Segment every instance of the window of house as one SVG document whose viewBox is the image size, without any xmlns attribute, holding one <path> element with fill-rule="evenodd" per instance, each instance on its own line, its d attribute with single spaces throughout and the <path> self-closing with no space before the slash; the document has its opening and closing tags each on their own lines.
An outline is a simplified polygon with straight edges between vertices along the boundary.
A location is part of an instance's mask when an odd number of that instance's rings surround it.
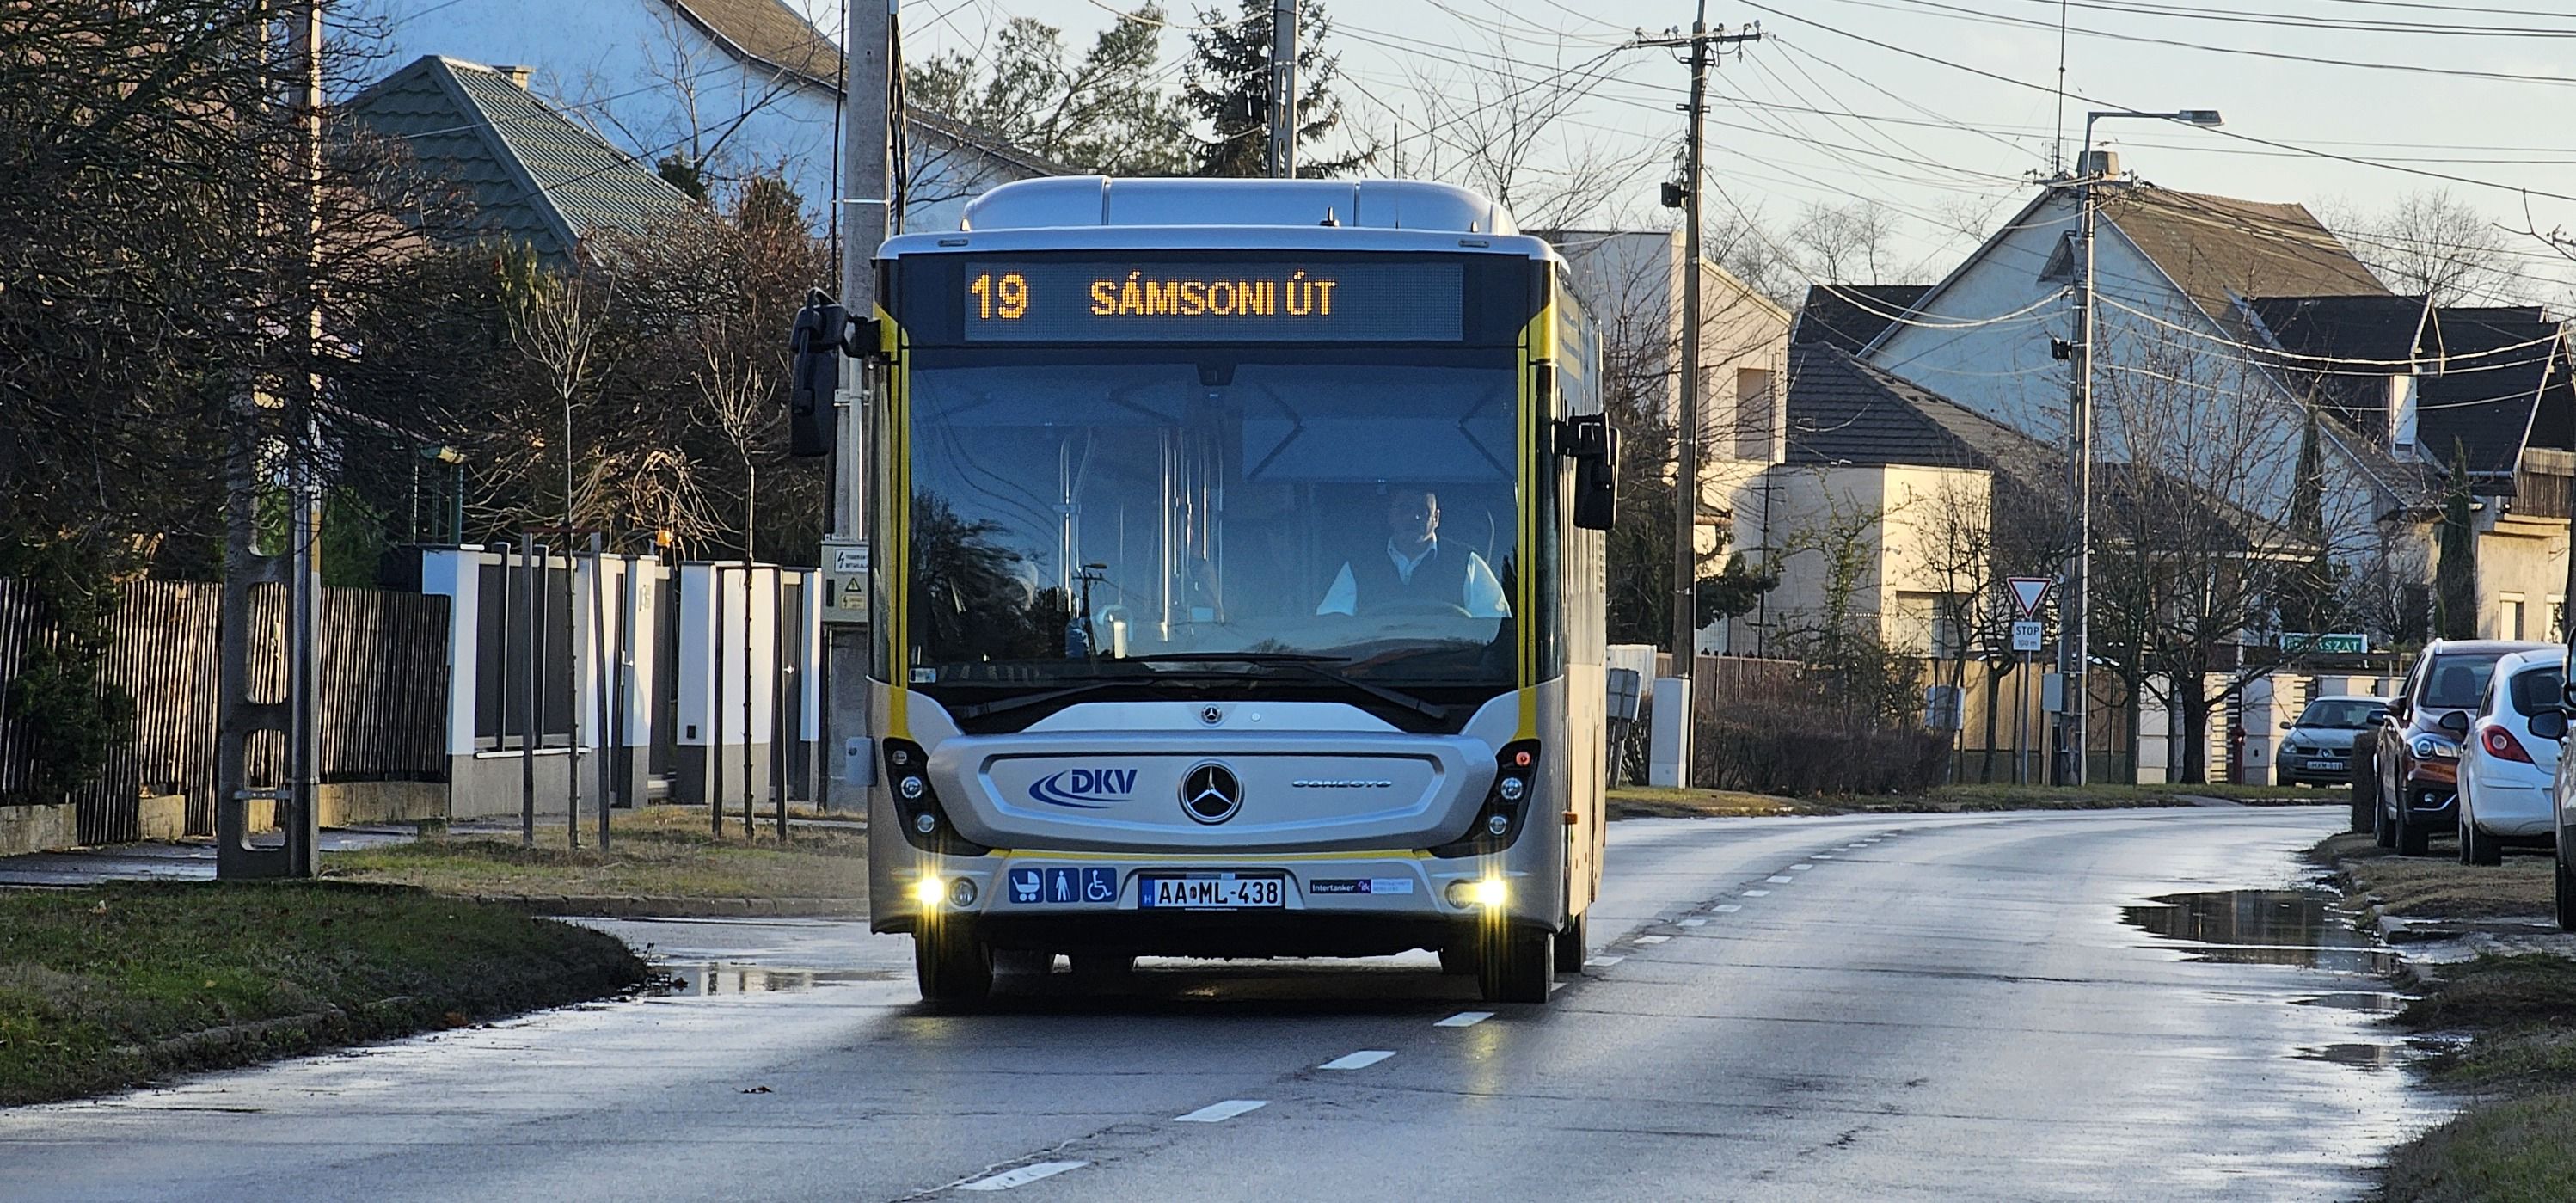
<svg viewBox="0 0 2576 1203">
<path fill-rule="evenodd" d="M 1772 445 L 1774 400 L 1772 396 L 1772 373 L 1766 369 L 1741 368 L 1736 371 L 1735 388 L 1737 420 L 1735 457 L 1746 460 L 1766 461 L 1770 458 Z"/>
<path fill-rule="evenodd" d="M 2563 595 L 2550 595 L 2548 599 L 2547 628 L 2544 638 L 2551 642 L 2564 642 L 2566 635 L 2566 603 Z"/>
<path fill-rule="evenodd" d="M 2524 638 L 2524 626 L 2525 597 L 2520 594 L 2500 594 L 2498 629 L 2498 638 L 2518 640 Z"/>
</svg>

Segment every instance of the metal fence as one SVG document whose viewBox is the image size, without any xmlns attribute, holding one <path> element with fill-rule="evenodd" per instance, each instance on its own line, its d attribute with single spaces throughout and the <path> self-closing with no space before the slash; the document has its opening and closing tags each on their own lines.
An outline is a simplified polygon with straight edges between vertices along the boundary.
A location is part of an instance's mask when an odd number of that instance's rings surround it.
<svg viewBox="0 0 2576 1203">
<path fill-rule="evenodd" d="M 125 584 L 106 622 L 110 641 L 99 687 L 121 689 L 134 703 L 131 737 L 116 744 L 97 778 L 66 796 L 38 797 L 31 786 L 38 757 L 27 715 L 13 712 L 6 686 L 25 669 L 29 650 L 61 637 L 43 603 L 21 582 L 0 578 L 0 804 L 75 804 L 83 843 L 104 843 L 139 838 L 141 797 L 184 795 L 188 835 L 214 834 L 215 742 L 219 697 L 218 584 L 148 581 Z M 318 765 L 322 781 L 446 780 L 447 598 L 373 590 L 325 589 L 319 637 Z M 277 587 L 253 591 L 250 689 L 255 701 L 282 701 L 286 679 L 283 594 Z M 273 738 L 252 741 L 251 783 L 275 784 L 282 771 L 283 747 Z"/>
</svg>

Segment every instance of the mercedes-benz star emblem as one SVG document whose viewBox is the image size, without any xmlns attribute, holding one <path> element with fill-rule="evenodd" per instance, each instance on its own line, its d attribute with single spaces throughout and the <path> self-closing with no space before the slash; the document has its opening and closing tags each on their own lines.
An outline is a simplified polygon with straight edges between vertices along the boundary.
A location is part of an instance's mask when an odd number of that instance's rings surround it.
<svg viewBox="0 0 2576 1203">
<path fill-rule="evenodd" d="M 1211 726 L 1220 724 L 1225 717 L 1224 712 L 1219 706 L 1210 705 L 1203 708 L 1200 713 L 1200 718 L 1204 724 Z"/>
<path fill-rule="evenodd" d="M 1194 820 L 1204 824 L 1217 824 L 1233 817 L 1240 809 L 1243 793 L 1240 781 L 1230 769 L 1221 764 L 1209 762 L 1194 766 L 1185 773 L 1179 790 L 1182 809 Z"/>
</svg>

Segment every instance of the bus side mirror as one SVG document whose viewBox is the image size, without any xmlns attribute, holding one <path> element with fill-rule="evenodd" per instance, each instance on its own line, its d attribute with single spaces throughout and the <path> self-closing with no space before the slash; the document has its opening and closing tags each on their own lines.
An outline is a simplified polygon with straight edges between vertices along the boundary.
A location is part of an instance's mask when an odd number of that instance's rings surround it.
<svg viewBox="0 0 2576 1203">
<path fill-rule="evenodd" d="M 1556 454 L 1575 460 L 1576 472 L 1572 519 L 1579 529 L 1607 531 L 1615 520 L 1617 492 L 1616 473 L 1618 433 L 1601 414 L 1560 418 L 1555 425 Z"/>
<path fill-rule="evenodd" d="M 806 458 L 828 457 L 834 452 L 837 430 L 835 404 L 842 358 L 875 357 L 878 338 L 875 322 L 855 317 L 819 290 L 812 290 L 792 324 L 789 409 L 791 455 Z"/>
</svg>

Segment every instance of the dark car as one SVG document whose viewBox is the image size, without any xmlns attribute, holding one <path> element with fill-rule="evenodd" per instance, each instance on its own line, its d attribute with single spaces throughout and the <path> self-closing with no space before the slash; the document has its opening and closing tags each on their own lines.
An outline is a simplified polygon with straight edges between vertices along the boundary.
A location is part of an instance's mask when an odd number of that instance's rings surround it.
<svg viewBox="0 0 2576 1203">
<path fill-rule="evenodd" d="M 2418 657 L 2385 714 L 2375 719 L 2373 830 L 2378 844 L 2406 855 L 2423 855 L 2432 832 L 2456 829 L 2457 768 L 2463 736 L 2482 701 L 2497 660 L 2508 653 L 2549 648 L 2550 644 L 2522 641 L 2458 640 L 2432 642 Z"/>
<path fill-rule="evenodd" d="M 2276 781 L 2282 786 L 2305 785 L 2341 786 L 2347 782 L 2351 773 L 2350 762 L 2356 739 L 2370 730 L 2370 719 L 2386 710 L 2387 699 L 2364 695 L 2331 695 L 2312 699 L 2294 721 L 2283 723 L 2284 735 L 2276 762 Z"/>
</svg>

